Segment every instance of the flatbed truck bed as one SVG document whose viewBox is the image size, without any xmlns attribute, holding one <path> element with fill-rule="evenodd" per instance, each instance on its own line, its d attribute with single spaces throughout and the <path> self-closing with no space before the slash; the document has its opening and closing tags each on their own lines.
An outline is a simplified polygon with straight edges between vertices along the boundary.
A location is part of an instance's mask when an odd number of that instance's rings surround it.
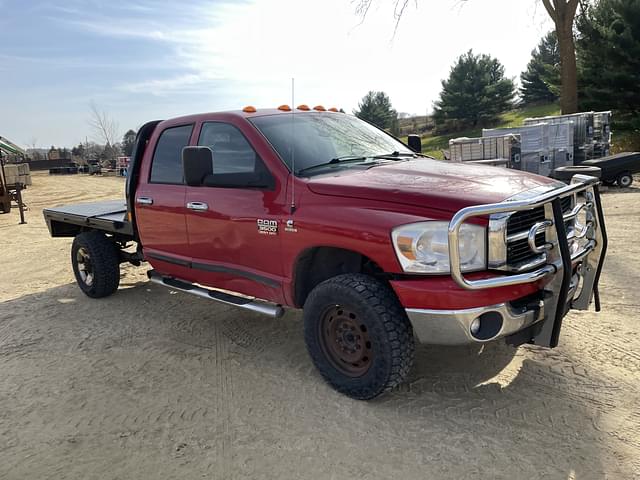
<svg viewBox="0 0 640 480">
<path fill-rule="evenodd" d="M 134 240 L 134 231 L 132 223 L 128 219 L 126 203 L 122 200 L 111 200 L 107 201 L 96 202 L 62 206 L 43 210 L 44 216 L 53 237 L 71 237 L 76 235 L 84 229 L 97 230 L 118 236 L 122 240 Z"/>
</svg>

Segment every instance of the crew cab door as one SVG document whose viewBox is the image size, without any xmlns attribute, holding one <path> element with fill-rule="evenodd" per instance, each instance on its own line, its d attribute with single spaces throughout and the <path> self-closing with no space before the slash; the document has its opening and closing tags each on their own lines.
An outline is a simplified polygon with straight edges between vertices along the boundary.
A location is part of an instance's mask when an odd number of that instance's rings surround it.
<svg viewBox="0 0 640 480">
<path fill-rule="evenodd" d="M 156 146 L 145 153 L 144 163 L 134 201 L 138 230 L 145 256 L 156 269 L 163 273 L 176 275 L 188 281 L 190 256 L 185 214 L 185 202 L 186 188 L 184 183 L 181 154 L 184 147 L 189 145 L 194 126 L 194 124 L 165 127 L 153 135 L 149 143 Z"/>
<path fill-rule="evenodd" d="M 227 122 L 212 121 L 201 124 L 198 145 L 210 147 L 213 153 L 213 174 L 206 176 L 201 187 L 186 186 L 186 217 L 193 273 L 197 283 L 274 301 L 282 302 L 282 272 L 280 240 L 282 205 L 278 200 L 281 187 L 244 134 L 235 126 Z"/>
</svg>

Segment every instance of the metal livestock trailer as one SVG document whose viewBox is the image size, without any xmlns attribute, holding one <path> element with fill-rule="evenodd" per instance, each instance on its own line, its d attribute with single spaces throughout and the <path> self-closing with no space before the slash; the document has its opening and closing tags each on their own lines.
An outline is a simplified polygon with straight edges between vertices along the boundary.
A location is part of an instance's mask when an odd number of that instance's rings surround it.
<svg viewBox="0 0 640 480">
<path fill-rule="evenodd" d="M 612 135 L 611 130 L 611 123 L 612 111 L 594 112 L 594 158 L 598 158 L 610 155 L 611 139 Z"/>
<path fill-rule="evenodd" d="M 546 123 L 540 123 L 518 127 L 490 129 L 482 129 L 483 137 L 497 137 L 507 135 L 520 135 L 521 141 L 521 158 L 520 169 L 529 172 L 547 176 L 556 168 L 573 164 L 573 138 L 570 125 L 566 124 L 553 125 Z"/>
<path fill-rule="evenodd" d="M 528 118 L 523 121 L 524 125 L 533 125 L 541 123 L 554 124 L 559 124 L 572 122 L 574 131 L 573 135 L 574 145 L 574 164 L 579 164 L 586 160 L 594 157 L 594 140 L 595 130 L 594 128 L 595 114 L 592 110 L 591 112 L 582 112 L 573 114 L 550 116 L 544 117 Z"/>
<path fill-rule="evenodd" d="M 521 160 L 521 142 L 520 135 L 509 134 L 503 136 L 475 138 L 462 137 L 449 140 L 449 160 L 453 162 L 466 162 L 470 161 L 477 162 L 488 160 L 505 160 L 499 163 L 511 168 L 519 169 Z"/>
</svg>

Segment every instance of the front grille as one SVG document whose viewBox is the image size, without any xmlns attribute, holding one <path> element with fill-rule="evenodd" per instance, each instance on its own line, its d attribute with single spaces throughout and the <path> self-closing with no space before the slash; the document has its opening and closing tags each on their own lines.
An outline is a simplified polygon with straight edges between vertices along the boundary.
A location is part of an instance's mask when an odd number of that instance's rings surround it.
<svg viewBox="0 0 640 480">
<path fill-rule="evenodd" d="M 534 209 L 523 211 L 519 211 L 511 215 L 508 220 L 506 229 L 507 237 L 520 233 L 529 231 L 533 225 L 545 219 L 545 212 L 544 207 L 539 207 Z M 523 264 L 534 260 L 541 255 L 532 252 L 529 246 L 527 238 L 523 238 L 507 242 L 507 266 L 516 269 Z M 562 209 L 565 214 L 572 209 L 573 202 L 573 196 L 561 198 Z M 536 235 L 536 245 L 540 246 L 545 242 L 545 234 L 542 232 Z"/>
</svg>

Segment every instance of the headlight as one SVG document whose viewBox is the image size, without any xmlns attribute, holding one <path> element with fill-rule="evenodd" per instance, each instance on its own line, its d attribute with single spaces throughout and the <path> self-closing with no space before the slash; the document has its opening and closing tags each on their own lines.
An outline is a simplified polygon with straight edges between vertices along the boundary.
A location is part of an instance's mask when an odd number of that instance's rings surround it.
<svg viewBox="0 0 640 480">
<path fill-rule="evenodd" d="M 448 242 L 448 222 L 438 221 L 428 221 L 396 227 L 392 232 L 392 238 L 396 254 L 405 272 L 420 273 L 450 273 Z M 486 269 L 486 229 L 480 226 L 465 223 L 459 229 L 459 247 L 461 267 L 462 272 L 482 270 Z"/>
</svg>

